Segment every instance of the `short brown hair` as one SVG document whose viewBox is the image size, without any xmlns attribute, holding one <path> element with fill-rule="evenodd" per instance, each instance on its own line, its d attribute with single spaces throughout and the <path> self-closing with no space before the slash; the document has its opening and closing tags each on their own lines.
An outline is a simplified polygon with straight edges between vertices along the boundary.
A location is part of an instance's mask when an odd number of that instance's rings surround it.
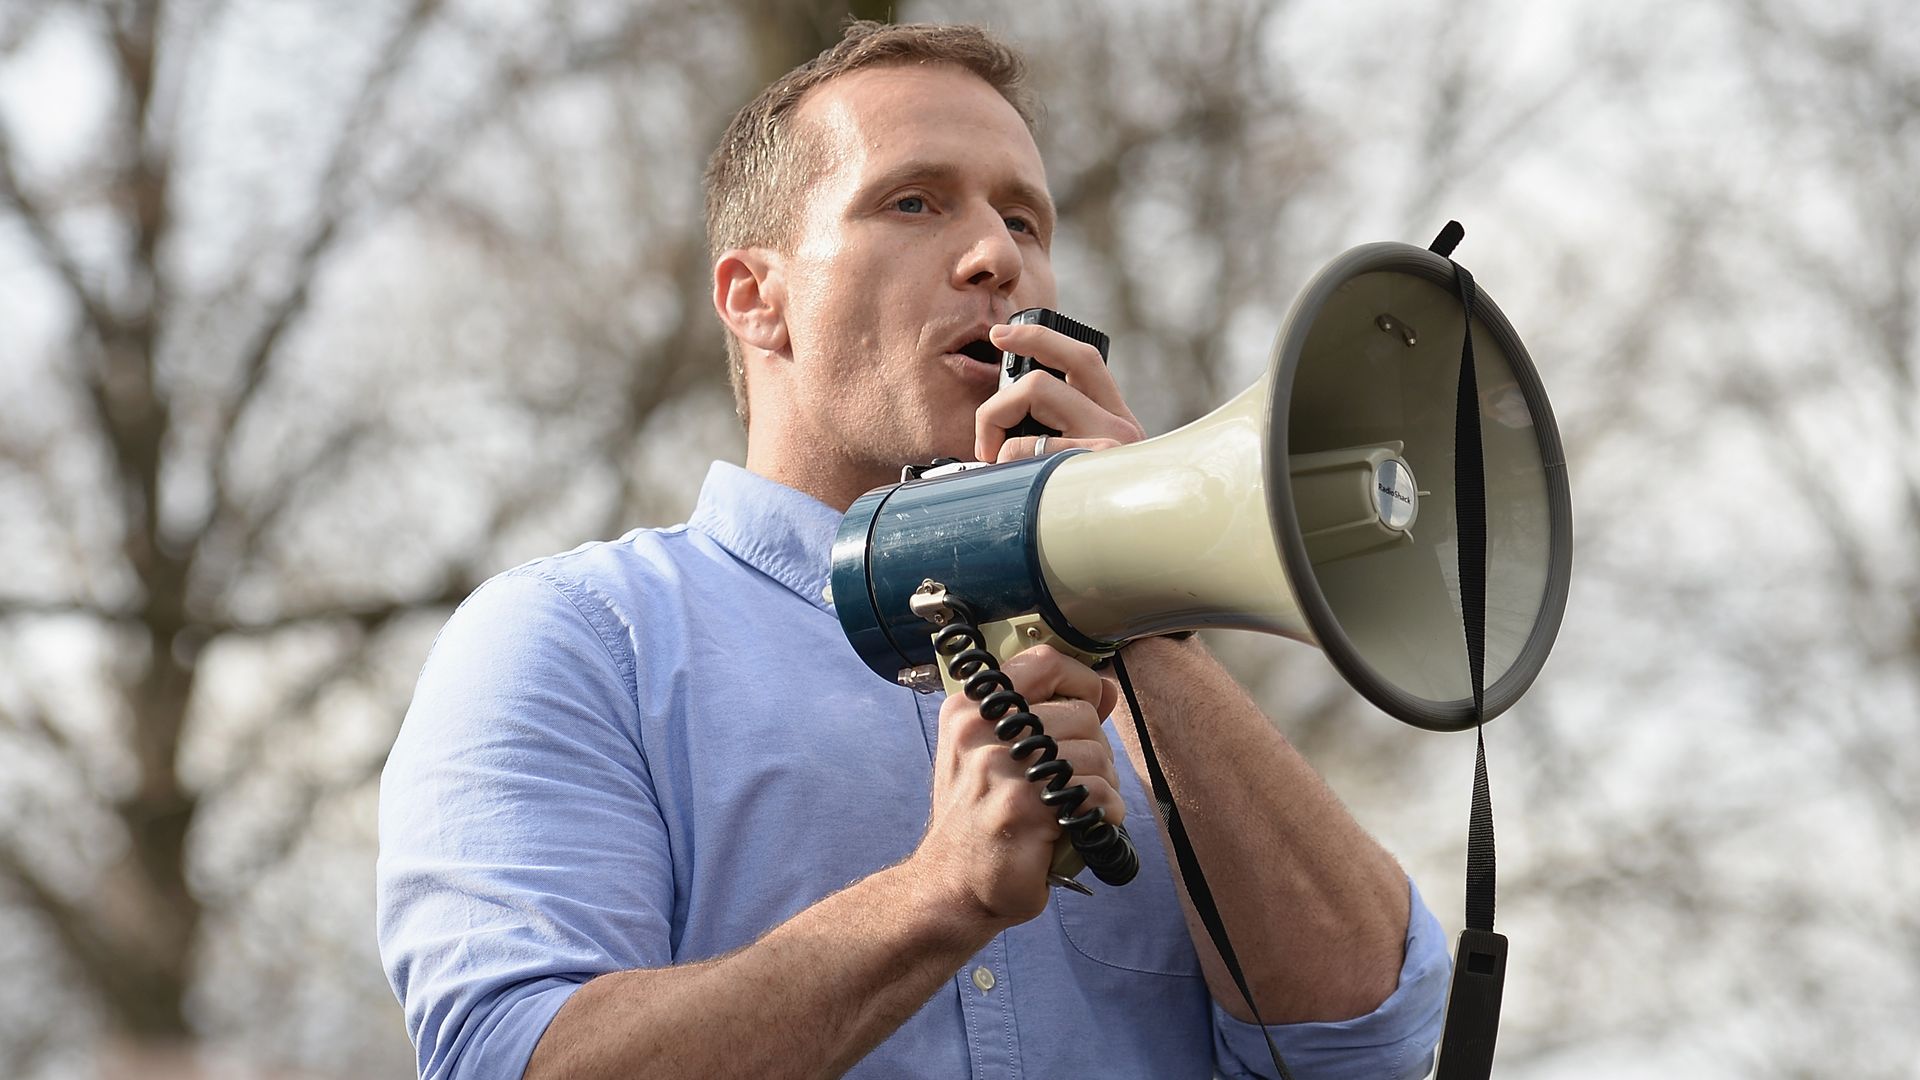
<svg viewBox="0 0 1920 1080">
<path fill-rule="evenodd" d="M 797 197 L 819 162 L 811 140 L 800 136 L 788 119 L 810 90 L 834 78 L 866 67 L 947 62 L 963 68 L 987 82 L 1011 104 L 1032 132 L 1039 108 L 1027 85 L 1026 64 L 1019 53 L 981 27 L 964 25 L 909 24 L 851 21 L 839 42 L 770 84 L 734 116 L 707 165 L 703 183 L 710 259 L 736 248 L 756 246 L 787 250 L 799 215 Z M 743 353 L 738 339 L 729 332 L 727 340 L 730 379 L 742 424 L 748 420 Z"/>
</svg>

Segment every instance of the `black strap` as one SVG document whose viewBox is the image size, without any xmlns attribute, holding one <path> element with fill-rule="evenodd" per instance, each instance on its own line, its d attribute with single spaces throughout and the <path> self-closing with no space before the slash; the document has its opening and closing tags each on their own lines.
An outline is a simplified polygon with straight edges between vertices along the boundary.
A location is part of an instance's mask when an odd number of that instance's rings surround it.
<svg viewBox="0 0 1920 1080">
<path fill-rule="evenodd" d="M 1491 1072 L 1506 960 L 1506 938 L 1493 932 L 1496 888 L 1495 846 L 1484 742 L 1487 543 L 1485 476 L 1477 379 L 1471 333 L 1476 291 L 1472 275 L 1456 262 L 1450 264 L 1463 315 L 1463 336 L 1456 395 L 1455 450 L 1455 506 L 1461 607 L 1476 732 L 1476 759 L 1467 849 L 1465 930 L 1458 945 L 1436 1080 L 1484 1080 Z M 1430 248 L 1448 259 L 1465 230 L 1451 220 Z"/>
<path fill-rule="evenodd" d="M 1463 266 L 1453 263 L 1455 286 L 1462 302 L 1464 328 L 1460 371 L 1457 384 L 1455 436 L 1455 503 L 1462 613 L 1473 700 L 1477 750 L 1468 842 L 1466 925 L 1471 929 L 1493 930 L 1496 874 L 1490 791 L 1486 772 L 1483 730 L 1485 705 L 1484 682 L 1486 614 L 1486 496 L 1478 394 L 1471 328 L 1476 290 L 1472 276 Z"/>
<path fill-rule="evenodd" d="M 1182 879 L 1194 908 L 1267 1043 L 1275 1068 L 1281 1080 L 1294 1080 L 1266 1029 L 1230 941 L 1154 750 L 1143 714 L 1121 655 L 1117 652 L 1112 658 L 1112 663 L 1132 717 L 1158 810 L 1171 842 Z"/>
<path fill-rule="evenodd" d="M 1476 728 L 1476 759 L 1467 850 L 1466 907 L 1465 924 L 1469 929 L 1491 931 L 1494 927 L 1496 892 L 1495 843 L 1483 734 L 1480 728 Z"/>
</svg>

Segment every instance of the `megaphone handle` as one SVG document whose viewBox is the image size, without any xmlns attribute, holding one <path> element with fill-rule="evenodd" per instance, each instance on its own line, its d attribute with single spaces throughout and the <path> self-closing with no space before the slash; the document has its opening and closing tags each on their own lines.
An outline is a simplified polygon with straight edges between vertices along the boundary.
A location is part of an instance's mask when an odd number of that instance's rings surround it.
<svg viewBox="0 0 1920 1080">
<path fill-rule="evenodd" d="M 950 694 L 962 694 L 978 703 L 983 717 L 995 724 L 995 735 L 1010 745 L 1011 755 L 1020 762 L 1038 756 L 1025 772 L 1027 781 L 1046 785 L 1040 797 L 1056 814 L 1066 833 L 1056 844 L 1048 883 L 1091 894 L 1074 878 L 1082 867 L 1091 868 L 1099 880 L 1114 887 L 1131 881 L 1138 871 L 1138 856 L 1124 827 L 1107 822 L 1102 807 L 1078 812 L 1089 791 L 1082 785 L 1068 785 L 1073 775 L 1072 763 L 1058 757 L 1057 745 L 1000 668 L 982 627 L 974 625 L 971 607 L 945 593 L 944 587 L 929 581 L 914 598 L 914 611 L 938 626 L 933 637 L 942 678 Z M 1005 650 L 1012 653 L 1042 642 L 1048 635 L 1032 632 L 1037 616 L 989 625 L 1015 647 Z"/>
</svg>

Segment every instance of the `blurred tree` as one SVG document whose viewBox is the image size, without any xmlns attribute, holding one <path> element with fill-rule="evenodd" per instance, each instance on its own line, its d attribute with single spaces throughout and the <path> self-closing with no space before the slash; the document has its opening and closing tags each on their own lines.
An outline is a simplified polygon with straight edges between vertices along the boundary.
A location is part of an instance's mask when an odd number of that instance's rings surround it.
<svg viewBox="0 0 1920 1080">
<path fill-rule="evenodd" d="M 18 751 L 0 784 L 12 830 L 0 847 L 0 891 L 35 928 L 21 957 L 56 993 L 17 982 L 0 1028 L 0 1073 L 22 1075 L 96 1031 L 146 1067 L 198 1037 L 253 1043 L 258 1056 L 356 1073 L 394 1069 L 396 1040 L 341 1039 L 371 1011 L 398 1033 L 384 988 L 359 1005 L 346 987 L 373 986 L 366 892 L 372 782 L 431 627 L 486 574 L 529 555 L 680 512 L 705 459 L 738 454 L 714 324 L 707 317 L 698 174 L 707 147 L 738 100 L 836 38 L 847 3 L 544 4 L 504 10 L 438 0 L 304 7 L 197 0 L 28 0 L 0 12 L 0 56 L 20 77 L 0 90 L 0 202 L 9 332 L 0 457 L 10 575 L 0 589 L 0 734 Z M 328 870 L 326 845 L 288 862 L 330 830 L 349 851 L 346 883 L 310 881 Z M 343 893 L 357 898 L 344 925 L 314 915 Z"/>
<path fill-rule="evenodd" d="M 685 169 L 632 173 L 624 187 L 596 192 L 617 220 L 656 213 L 647 184 L 663 185 L 682 212 L 627 249 L 571 247 L 567 233 L 598 227 L 571 201 L 557 137 L 532 130 L 573 92 L 641 159 L 663 135 L 609 79 L 673 78 L 667 50 L 694 28 L 672 5 L 607 13 L 585 4 L 551 4 L 512 20 L 430 0 L 323 7 L 134 1 L 9 5 L 0 44 L 31 97 L 12 86 L 0 135 L 0 214 L 8 231 L 9 322 L 43 332 L 9 332 L 0 474 L 7 500 L 9 576 L 0 594 L 0 637 L 10 644 L 0 719 L 16 753 L 4 787 L 12 828 L 0 849 L 0 882 L 44 935 L 33 982 L 75 988 L 100 1030 L 143 1054 L 205 1033 L 192 997 L 217 927 L 235 930 L 329 799 L 364 796 L 391 730 L 389 695 L 374 737 L 354 739 L 339 698 L 374 676 L 412 612 L 440 619 L 544 515 L 623 520 L 644 504 L 638 475 L 616 467 L 672 403 L 718 396 L 713 333 L 699 313 L 703 266 L 696 194 Z M 13 1076 L 88 1026 L 16 980 L 0 1071 Z M 532 167 L 541 181 L 509 192 L 519 206 L 486 201 L 506 172 Z M 299 978 L 306 958 L 287 954 L 271 968 Z M 712 108 L 684 117 L 705 138 Z M 226 665 L 233 695 L 207 676 Z M 417 631 L 401 664 L 418 665 Z"/>
<path fill-rule="evenodd" d="M 1872 2 L 1838 9 L 1797 0 L 1740 0 L 1672 43 L 1675 66 L 1720 55 L 1723 86 L 1702 85 L 1690 110 L 1667 105 L 1648 144 L 1643 189 L 1665 202 L 1698 253 L 1691 282 L 1645 309 L 1646 357 L 1667 371 L 1648 371 L 1633 429 L 1652 454 L 1683 464 L 1691 480 L 1663 491 L 1638 538 L 1619 520 L 1594 566 L 1614 590 L 1632 586 L 1646 623 L 1664 622 L 1684 636 L 1684 652 L 1632 659 L 1652 691 L 1690 699 L 1692 738 L 1678 744 L 1662 823 L 1620 848 L 1631 880 L 1692 943 L 1700 969 L 1680 983 L 1696 990 L 1678 1014 L 1716 1035 L 1741 1076 L 1910 1076 L 1920 1041 L 1908 1019 L 1920 1005 L 1920 804 L 1910 778 L 1920 772 L 1920 547 L 1920 190 L 1920 35 L 1903 7 Z M 1625 816 L 1645 831 L 1652 813 Z"/>
<path fill-rule="evenodd" d="M 1542 956 L 1516 956 L 1502 1065 L 1545 1076 L 1618 1074 L 1647 1061 L 1690 1076 L 1905 1077 L 1920 1050 L 1907 1018 L 1920 1004 L 1914 911 L 1920 896 L 1911 776 L 1920 765 L 1911 728 L 1920 711 L 1920 596 L 1916 302 L 1920 208 L 1910 177 L 1920 161 L 1920 37 L 1893 5 L 1831 7 L 1791 0 L 1733 0 L 1679 11 L 1650 3 L 1597 12 L 1569 51 L 1583 74 L 1534 146 L 1507 156 L 1507 219 L 1540 223 L 1524 240 L 1537 274 L 1516 279 L 1535 355 L 1559 361 L 1552 385 L 1570 450 L 1580 538 L 1574 602 L 1558 656 L 1521 725 L 1499 724 L 1517 816 L 1504 820 L 1502 913 Z"/>
</svg>

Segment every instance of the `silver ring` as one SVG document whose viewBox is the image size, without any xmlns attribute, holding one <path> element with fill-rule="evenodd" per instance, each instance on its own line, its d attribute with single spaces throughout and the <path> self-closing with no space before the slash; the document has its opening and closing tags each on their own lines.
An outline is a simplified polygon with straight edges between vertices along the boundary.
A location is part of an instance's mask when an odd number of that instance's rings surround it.
<svg viewBox="0 0 1920 1080">
<path fill-rule="evenodd" d="M 1041 435 L 1037 439 L 1034 445 L 1033 456 L 1043 456 L 1046 452 L 1046 445 L 1050 436 L 1046 435 Z"/>
</svg>

